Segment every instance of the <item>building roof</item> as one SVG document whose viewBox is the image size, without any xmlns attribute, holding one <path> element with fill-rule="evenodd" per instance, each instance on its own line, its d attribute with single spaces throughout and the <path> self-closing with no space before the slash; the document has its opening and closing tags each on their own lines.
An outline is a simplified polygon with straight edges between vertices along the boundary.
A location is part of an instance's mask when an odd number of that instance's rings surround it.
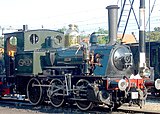
<svg viewBox="0 0 160 114">
<path fill-rule="evenodd" d="M 123 38 L 123 39 L 122 38 L 122 34 L 118 34 L 117 36 L 117 40 L 118 39 L 122 39 L 122 41 L 122 42 L 126 44 L 127 43 L 136 43 L 137 41 L 135 36 L 133 35 L 135 34 L 125 34 Z"/>
</svg>

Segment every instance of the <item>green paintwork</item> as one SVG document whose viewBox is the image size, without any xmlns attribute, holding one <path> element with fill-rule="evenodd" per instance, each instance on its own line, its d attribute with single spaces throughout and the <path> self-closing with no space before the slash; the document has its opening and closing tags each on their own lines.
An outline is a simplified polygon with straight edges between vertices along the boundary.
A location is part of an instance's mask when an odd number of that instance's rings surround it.
<svg viewBox="0 0 160 114">
<path fill-rule="evenodd" d="M 59 35 L 63 37 L 63 34 L 59 32 L 48 30 L 43 30 L 43 32 L 39 30 L 40 31 L 29 31 L 25 32 L 24 37 L 24 50 L 32 50 L 45 48 L 45 40 L 48 36 L 52 36 L 50 37 L 54 38 L 58 35 Z M 33 43 L 33 45 L 30 40 L 30 36 L 33 34 L 36 34 L 37 35 L 39 39 L 38 39 L 37 43 Z M 54 44 L 54 48 L 57 48 L 65 46 L 64 45 L 64 37 L 63 39 L 62 37 L 62 42 L 58 45 Z"/>
<path fill-rule="evenodd" d="M 20 31 L 9 33 L 4 34 L 4 46 L 5 54 L 4 52 L 5 59 L 6 75 L 9 76 L 13 75 L 14 73 L 10 73 L 16 69 L 16 72 L 15 73 L 20 74 L 33 74 L 35 75 L 42 72 L 41 68 L 40 61 L 39 57 L 45 53 L 40 51 L 44 50 L 42 51 L 47 51 L 51 49 L 51 47 L 55 48 L 59 48 L 64 47 L 64 34 L 61 32 L 53 30 L 45 29 L 40 29 L 36 30 L 32 30 Z M 17 38 L 17 43 L 14 44 L 17 44 L 16 49 L 15 57 L 16 61 L 14 63 L 16 67 L 14 70 L 14 67 L 10 65 L 10 58 L 8 54 L 7 54 L 9 50 L 13 50 L 10 48 L 10 44 L 9 43 L 11 38 L 12 38 L 15 37 Z M 33 60 L 33 61 L 32 65 L 28 66 L 18 66 L 18 60 L 22 58 L 23 59 L 25 59 L 27 55 L 28 56 Z M 35 36 L 38 37 L 38 41 L 35 43 L 34 44 L 35 37 Z M 31 36 L 33 36 L 34 37 L 31 41 Z M 57 37 L 55 36 L 61 36 L 59 37 L 55 38 Z"/>
<path fill-rule="evenodd" d="M 40 30 L 36 30 L 20 31 L 11 33 L 7 33 L 6 32 L 5 37 L 4 39 L 6 40 L 12 37 L 16 37 L 17 39 L 17 52 L 26 51 L 31 51 L 39 49 L 43 49 L 46 48 L 45 41 L 45 40 L 47 37 L 51 37 L 53 40 L 52 44 L 54 48 L 57 48 L 64 47 L 64 34 L 60 32 L 54 30 L 42 29 L 38 29 Z M 38 36 L 37 42 L 35 44 L 34 38 L 32 41 L 34 42 L 31 42 L 31 34 L 32 36 L 33 34 L 37 36 Z M 56 36 L 61 36 L 62 38 L 62 39 L 59 43 L 59 40 L 57 44 L 57 41 Z"/>
<path fill-rule="evenodd" d="M 41 64 L 41 59 L 44 55 L 45 57 L 45 52 L 33 51 L 29 51 L 24 53 L 17 53 L 16 58 L 16 70 L 17 68 L 16 72 L 17 74 L 36 75 L 39 73 L 42 73 Z"/>
</svg>

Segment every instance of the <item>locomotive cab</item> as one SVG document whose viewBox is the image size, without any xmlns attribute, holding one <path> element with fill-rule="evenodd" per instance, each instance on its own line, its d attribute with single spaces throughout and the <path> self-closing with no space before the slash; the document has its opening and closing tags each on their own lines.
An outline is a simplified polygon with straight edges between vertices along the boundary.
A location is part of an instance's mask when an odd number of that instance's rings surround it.
<svg viewBox="0 0 160 114">
<path fill-rule="evenodd" d="M 54 46 L 54 48 L 59 48 L 64 47 L 64 42 L 63 33 L 59 32 L 59 31 L 43 29 L 35 30 L 29 30 L 25 29 L 17 32 L 9 33 L 4 34 L 4 39 L 5 41 L 4 48 L 5 54 L 4 52 L 5 60 L 6 78 L 8 83 L 10 83 L 11 87 L 13 84 L 12 91 L 14 87 L 14 90 L 18 93 L 24 95 L 22 94 L 26 94 L 26 89 L 27 84 L 31 77 L 32 77 L 39 74 L 40 73 L 42 73 L 41 63 L 40 61 L 43 56 L 45 56 L 45 52 Z M 16 88 L 15 89 L 15 84 L 16 84 Z"/>
</svg>

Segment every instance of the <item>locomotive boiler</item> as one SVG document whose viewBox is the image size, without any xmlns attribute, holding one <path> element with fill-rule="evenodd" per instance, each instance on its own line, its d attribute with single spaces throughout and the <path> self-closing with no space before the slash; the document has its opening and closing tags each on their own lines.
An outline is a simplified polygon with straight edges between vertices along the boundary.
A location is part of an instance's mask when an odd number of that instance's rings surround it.
<svg viewBox="0 0 160 114">
<path fill-rule="evenodd" d="M 58 50 L 57 52 L 53 51 L 48 52 L 44 58 L 43 62 L 44 61 L 47 61 L 42 65 L 43 67 L 41 68 L 48 70 L 48 69 L 53 67 L 53 72 L 51 69 L 52 74 L 54 71 L 55 75 L 56 75 L 68 73 L 79 75 L 83 74 L 84 75 L 103 76 L 108 76 L 109 78 L 114 77 L 116 76 L 121 78 L 123 74 L 124 75 L 128 74 L 131 75 L 132 73 L 131 69 L 132 63 L 132 55 L 128 46 L 122 45 L 112 45 L 105 47 L 107 46 L 101 46 L 95 45 L 90 47 L 90 50 L 86 45 L 88 44 L 85 44 L 77 48 L 75 47 L 73 47 L 65 49 Z M 65 66 L 66 68 L 62 73 L 62 69 L 59 70 L 55 68 L 56 66 L 63 67 Z M 92 34 L 91 37 L 92 39 L 93 35 L 95 34 Z M 68 66 L 68 70 L 67 68 Z"/>
<path fill-rule="evenodd" d="M 133 104 L 137 104 L 142 108 L 142 103 L 146 98 L 147 93 L 143 77 L 139 75 L 133 75 L 134 68 L 133 65 L 133 56 L 130 49 L 127 45 L 121 44 L 116 43 L 117 31 L 117 27 L 118 5 L 112 5 L 107 7 L 108 11 L 108 19 L 109 37 L 110 41 L 108 44 L 101 46 L 97 44 L 97 33 L 92 33 L 90 37 L 90 45 L 83 42 L 69 47 L 65 47 L 65 41 L 63 33 L 57 31 L 45 30 L 25 30 L 17 32 L 5 34 L 5 54 L 6 79 L 8 86 L 8 90 L 5 94 L 14 93 L 24 95 L 27 97 L 31 104 L 37 105 L 45 101 L 49 101 L 54 107 L 60 107 L 68 103 L 72 104 L 76 104 L 79 109 L 83 110 L 87 110 L 93 108 L 93 106 L 107 106 L 111 109 L 115 109 L 119 107 L 125 103 Z M 18 39 L 16 45 L 10 45 L 9 40 L 14 37 Z M 10 57 L 8 53 L 11 47 L 16 52 L 14 57 Z"/>
</svg>

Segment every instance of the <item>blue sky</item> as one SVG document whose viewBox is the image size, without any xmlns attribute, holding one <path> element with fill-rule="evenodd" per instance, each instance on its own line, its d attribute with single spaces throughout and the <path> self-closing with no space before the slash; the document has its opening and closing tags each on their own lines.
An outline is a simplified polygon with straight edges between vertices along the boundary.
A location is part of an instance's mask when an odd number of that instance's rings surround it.
<svg viewBox="0 0 160 114">
<path fill-rule="evenodd" d="M 1 17 L 0 24 L 6 26 L 15 26 L 20 25 L 27 24 L 31 27 L 41 27 L 41 25 L 42 25 L 47 28 L 53 27 L 54 28 L 53 26 L 57 27 L 62 26 L 66 24 L 74 23 L 82 21 L 91 20 L 95 17 L 102 17 L 106 15 L 105 7 L 109 5 L 109 4 L 113 4 L 115 2 L 108 2 L 109 0 L 93 1 L 95 0 L 0 0 L 1 5 L 0 10 Z"/>
<path fill-rule="evenodd" d="M 42 26 L 47 29 L 56 29 L 61 28 L 64 26 L 67 28 L 69 24 L 73 23 L 78 25 L 80 31 L 92 32 L 96 31 L 98 27 L 108 29 L 107 26 L 108 22 L 107 21 L 108 17 L 107 16 L 107 11 L 105 8 L 109 5 L 117 4 L 117 2 L 120 7 L 120 1 L 122 0 L 0 0 L 1 5 L 0 10 L 0 24 L 1 28 L 5 28 L 18 29 L 22 28 L 22 25 L 27 24 L 29 27 L 29 29 L 38 29 L 42 27 Z M 128 22 L 132 25 L 128 27 L 129 31 L 127 32 L 134 31 L 131 29 L 137 29 L 133 14 L 131 14 L 130 22 Z M 156 19 L 158 20 L 160 16 L 159 7 L 155 5 L 153 16 L 157 17 L 155 18 L 152 18 L 152 22 L 156 22 Z M 134 7 L 134 9 L 137 15 L 137 19 L 139 20 L 138 16 L 139 6 L 139 1 L 141 0 L 135 0 Z M 147 6 L 149 0 L 145 0 Z M 151 7 L 152 5 L 154 0 L 151 0 Z M 148 14 L 147 15 L 148 10 L 147 12 L 146 10 L 146 19 Z M 159 0 L 156 1 L 159 2 Z"/>
</svg>

